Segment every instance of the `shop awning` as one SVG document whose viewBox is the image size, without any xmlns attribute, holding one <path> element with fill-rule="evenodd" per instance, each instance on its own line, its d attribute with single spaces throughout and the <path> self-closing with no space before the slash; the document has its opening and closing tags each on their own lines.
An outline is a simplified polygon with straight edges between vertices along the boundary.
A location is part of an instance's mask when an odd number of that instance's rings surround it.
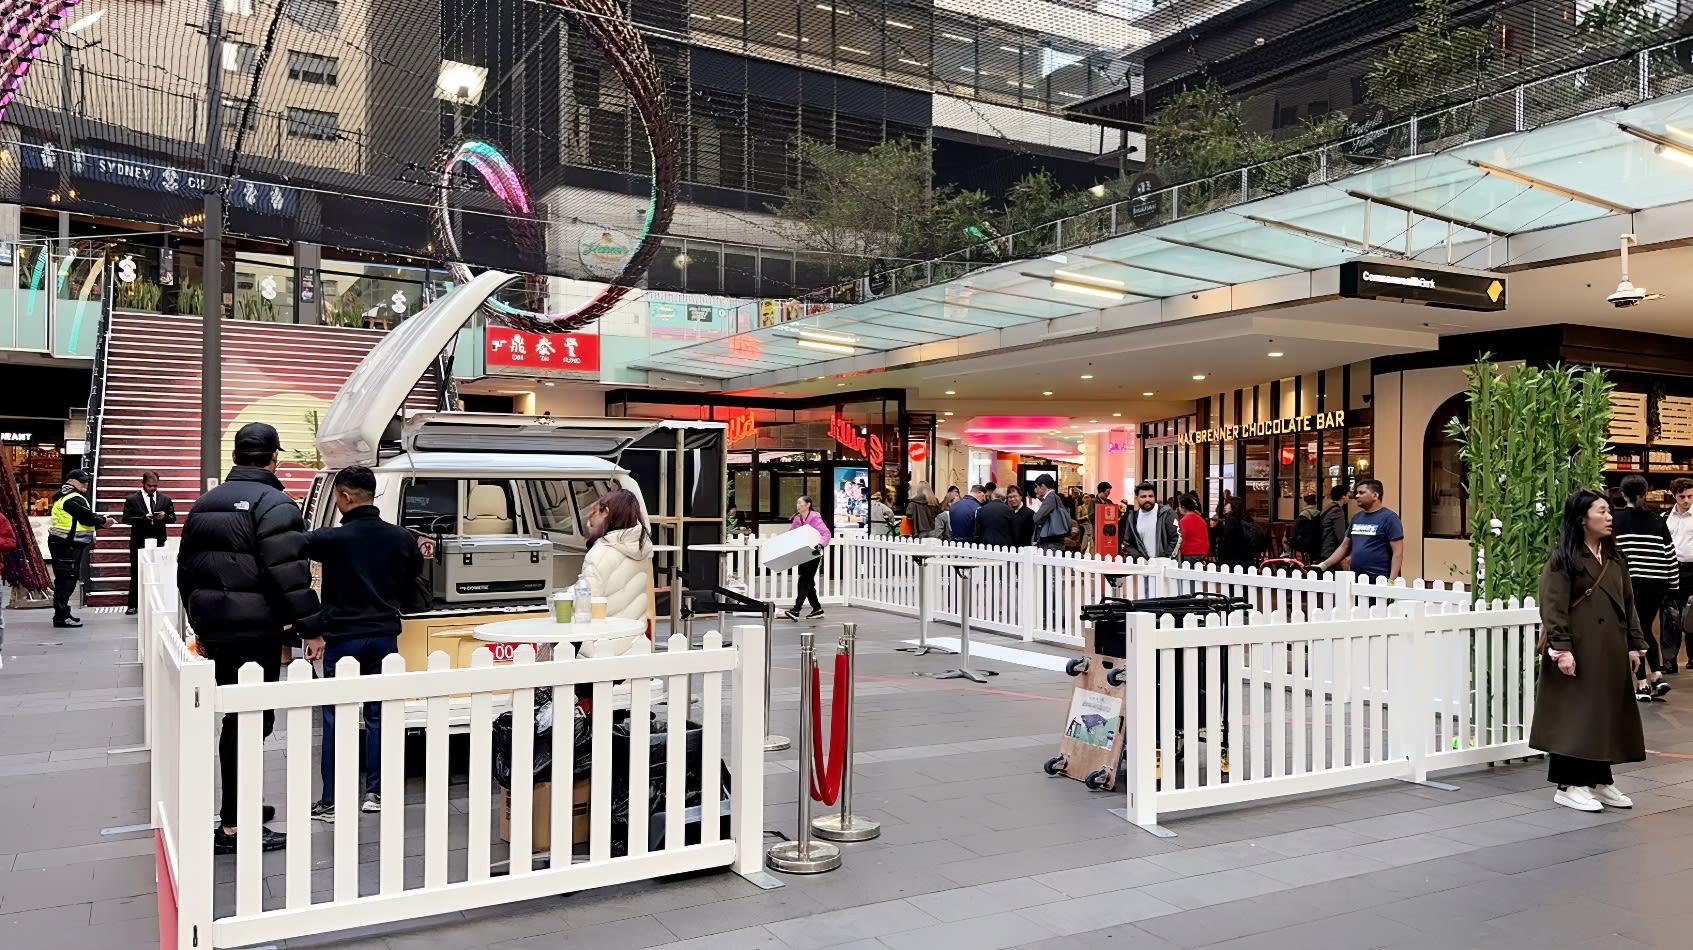
<svg viewBox="0 0 1693 950">
<path fill-rule="evenodd" d="M 1395 256 L 1480 269 L 1507 266 L 1505 239 L 1518 234 L 1693 200 L 1693 141 L 1693 91 L 1448 148 L 1440 152 L 1393 160 L 1288 192 L 1164 223 L 1038 258 L 975 265 L 946 262 L 968 274 L 779 325 L 654 355 L 635 367 L 724 380 L 903 350 L 902 357 L 930 358 L 915 347 L 964 339 L 981 333 L 1334 267 L 1362 255 Z M 1131 211 L 1125 202 L 1114 217 L 1129 232 Z M 1186 186 L 1163 193 L 1169 194 L 1193 194 Z"/>
</svg>

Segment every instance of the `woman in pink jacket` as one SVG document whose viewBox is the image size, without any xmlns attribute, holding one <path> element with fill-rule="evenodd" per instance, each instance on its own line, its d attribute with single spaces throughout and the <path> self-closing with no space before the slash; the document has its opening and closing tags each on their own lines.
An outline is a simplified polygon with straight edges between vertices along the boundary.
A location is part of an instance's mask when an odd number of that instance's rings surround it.
<svg viewBox="0 0 1693 950">
<path fill-rule="evenodd" d="M 817 558 L 798 566 L 798 597 L 794 607 L 784 612 L 784 616 L 791 621 L 799 621 L 802 608 L 809 599 L 811 609 L 806 619 L 820 619 L 826 616 L 817 595 L 816 577 L 823 559 Z M 807 524 L 818 532 L 825 547 L 831 542 L 832 535 L 824 520 L 814 509 L 812 499 L 808 496 L 800 496 L 796 503 L 796 511 L 791 520 L 791 528 L 795 529 Z"/>
</svg>

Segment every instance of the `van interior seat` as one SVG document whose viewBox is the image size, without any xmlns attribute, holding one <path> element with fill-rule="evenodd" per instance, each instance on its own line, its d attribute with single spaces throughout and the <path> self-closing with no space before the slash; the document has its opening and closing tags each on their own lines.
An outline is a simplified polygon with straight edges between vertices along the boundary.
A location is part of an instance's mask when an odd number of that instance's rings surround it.
<svg viewBox="0 0 1693 950">
<path fill-rule="evenodd" d="M 492 535 L 511 534 L 515 531 L 507 494 L 500 485 L 473 483 L 469 489 L 465 516 L 463 520 L 463 533 L 467 535 Z"/>
</svg>

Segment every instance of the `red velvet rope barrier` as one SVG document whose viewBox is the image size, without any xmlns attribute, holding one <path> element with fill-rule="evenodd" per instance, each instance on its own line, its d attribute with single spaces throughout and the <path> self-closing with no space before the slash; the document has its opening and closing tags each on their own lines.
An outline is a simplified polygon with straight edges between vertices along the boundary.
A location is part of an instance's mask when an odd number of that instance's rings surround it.
<svg viewBox="0 0 1693 950">
<path fill-rule="evenodd" d="M 839 798 L 845 767 L 848 692 L 851 688 L 851 671 L 849 657 L 844 653 L 837 653 L 835 663 L 832 728 L 826 754 L 823 738 L 823 722 L 821 704 L 821 680 L 820 665 L 812 668 L 813 686 L 812 693 L 813 713 L 813 760 L 810 772 L 810 793 L 813 800 L 833 806 Z"/>
</svg>

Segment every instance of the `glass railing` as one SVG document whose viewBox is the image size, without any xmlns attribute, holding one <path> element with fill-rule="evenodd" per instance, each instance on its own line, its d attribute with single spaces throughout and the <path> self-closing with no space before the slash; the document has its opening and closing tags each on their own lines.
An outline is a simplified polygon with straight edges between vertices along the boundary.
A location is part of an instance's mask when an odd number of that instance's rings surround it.
<svg viewBox="0 0 1693 950">
<path fill-rule="evenodd" d="M 1574 67 L 1457 105 L 1409 117 L 1356 136 L 1227 172 L 1170 185 L 1136 198 L 1118 200 L 1048 224 L 984 241 L 929 261 L 896 268 L 858 282 L 860 296 L 881 296 L 937 285 L 994 264 L 1049 255 L 1109 238 L 1130 234 L 1346 176 L 1371 164 L 1426 154 L 1500 134 L 1523 131 L 1609 107 L 1624 106 L 1693 89 L 1693 75 L 1678 66 L 1674 47 L 1691 40 L 1680 37 L 1614 60 Z M 1367 143 L 1370 158 L 1366 166 L 1356 163 L 1360 145 Z"/>
</svg>

